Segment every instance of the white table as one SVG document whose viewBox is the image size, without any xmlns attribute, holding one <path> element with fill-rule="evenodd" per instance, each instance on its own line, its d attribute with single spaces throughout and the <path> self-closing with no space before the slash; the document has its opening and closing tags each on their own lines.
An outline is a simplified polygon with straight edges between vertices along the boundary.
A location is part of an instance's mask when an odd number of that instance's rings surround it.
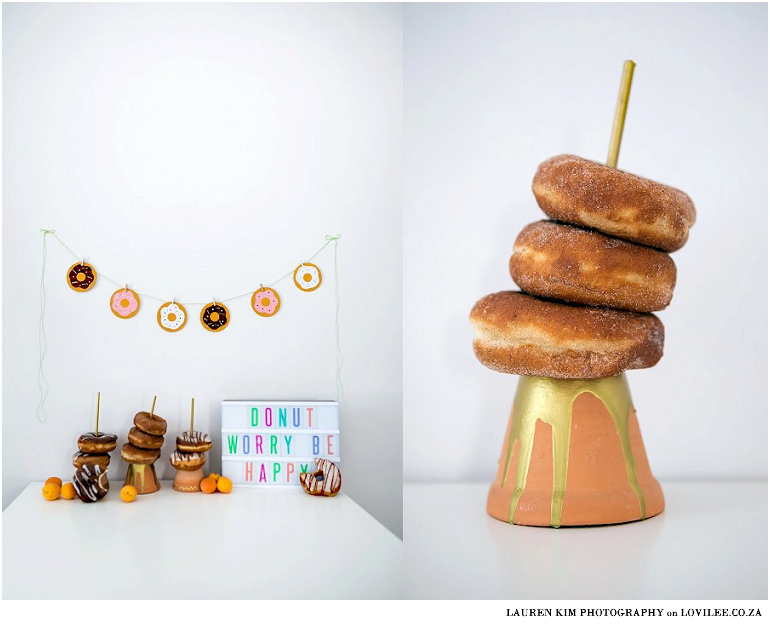
<svg viewBox="0 0 770 625">
<path fill-rule="evenodd" d="M 667 509 L 660 516 L 640 522 L 593 528 L 541 528 L 510 525 L 487 516 L 485 508 L 488 484 L 405 485 L 404 492 L 404 598 L 439 599 L 766 599 L 768 587 L 768 543 L 767 482 L 662 483 Z"/>
<path fill-rule="evenodd" d="M 165 481 L 157 493 L 141 496 L 128 505 L 119 498 L 120 482 L 113 482 L 106 498 L 90 505 L 77 500 L 47 502 L 40 493 L 44 483 L 31 483 L 3 513 L 3 599 L 254 599 L 399 598 L 402 594 L 402 542 L 342 492 L 334 498 L 312 497 L 297 489 L 235 489 L 229 494 L 178 493 Z"/>
</svg>

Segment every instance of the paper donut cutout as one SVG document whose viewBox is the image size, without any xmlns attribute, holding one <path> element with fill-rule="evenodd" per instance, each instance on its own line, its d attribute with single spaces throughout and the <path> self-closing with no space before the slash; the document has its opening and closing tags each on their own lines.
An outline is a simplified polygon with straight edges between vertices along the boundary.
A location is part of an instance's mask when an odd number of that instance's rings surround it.
<svg viewBox="0 0 770 625">
<path fill-rule="evenodd" d="M 110 309 L 119 319 L 128 319 L 133 317 L 138 313 L 140 305 L 140 299 L 137 293 L 128 288 L 118 289 L 113 293 L 110 299 Z"/>
<path fill-rule="evenodd" d="M 296 268 L 293 277 L 295 285 L 302 291 L 308 292 L 316 290 L 320 285 L 322 281 L 322 274 L 320 269 L 315 265 L 311 263 L 303 263 Z"/>
<path fill-rule="evenodd" d="M 97 274 L 94 267 L 87 263 L 84 262 L 80 263 L 76 263 L 69 268 L 68 273 L 68 284 L 71 289 L 78 292 L 84 292 L 90 290 L 94 285 L 97 278 Z"/>
<path fill-rule="evenodd" d="M 226 306 L 218 302 L 214 302 L 203 307 L 200 314 L 200 320 L 203 326 L 208 330 L 214 332 L 221 331 L 229 325 L 230 317 L 230 313 Z"/>
<path fill-rule="evenodd" d="M 162 329 L 168 332 L 176 332 L 180 330 L 185 326 L 188 317 L 187 312 L 183 305 L 175 302 L 166 302 L 158 309 L 157 316 L 157 322 Z"/>
<path fill-rule="evenodd" d="M 276 314 L 280 308 L 281 302 L 280 297 L 274 289 L 263 287 L 254 292 L 251 299 L 251 304 L 252 308 L 257 315 L 264 317 L 270 317 Z"/>
</svg>

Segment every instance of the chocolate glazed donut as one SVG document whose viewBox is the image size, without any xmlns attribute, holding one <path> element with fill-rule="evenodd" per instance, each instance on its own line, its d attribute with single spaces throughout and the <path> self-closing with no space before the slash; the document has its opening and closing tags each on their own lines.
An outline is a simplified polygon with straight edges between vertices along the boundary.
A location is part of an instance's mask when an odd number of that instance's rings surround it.
<svg viewBox="0 0 770 625">
<path fill-rule="evenodd" d="M 114 450 L 117 444 L 117 435 L 105 433 L 86 432 L 79 437 L 77 442 L 79 450 L 86 453 L 108 453 Z"/>
</svg>

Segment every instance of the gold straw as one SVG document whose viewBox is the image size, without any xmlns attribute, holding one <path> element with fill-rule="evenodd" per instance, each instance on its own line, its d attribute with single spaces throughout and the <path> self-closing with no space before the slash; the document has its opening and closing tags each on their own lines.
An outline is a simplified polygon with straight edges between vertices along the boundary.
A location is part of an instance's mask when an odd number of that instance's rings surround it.
<svg viewBox="0 0 770 625">
<path fill-rule="evenodd" d="M 193 434 L 194 414 L 194 398 L 192 398 L 191 401 L 191 407 L 190 428 L 190 435 L 192 438 Z"/>
<path fill-rule="evenodd" d="M 98 436 L 99 432 L 99 425 L 100 403 L 100 392 L 98 392 L 97 395 L 97 401 L 96 422 L 95 435 Z"/>
<path fill-rule="evenodd" d="M 154 414 L 154 410 L 157 397 L 158 396 L 154 396 L 152 404 L 150 416 L 152 417 Z"/>
<path fill-rule="evenodd" d="M 607 159 L 607 165 L 616 169 L 617 166 L 625 119 L 635 65 L 632 60 L 626 60 L 623 65 L 623 69 L 611 137 Z"/>
</svg>

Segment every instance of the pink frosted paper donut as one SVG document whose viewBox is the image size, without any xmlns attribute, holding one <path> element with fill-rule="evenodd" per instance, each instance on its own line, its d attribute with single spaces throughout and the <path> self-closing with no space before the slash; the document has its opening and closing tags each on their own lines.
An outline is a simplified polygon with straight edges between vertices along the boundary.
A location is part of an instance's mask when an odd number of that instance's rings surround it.
<svg viewBox="0 0 770 625">
<path fill-rule="evenodd" d="M 279 310 L 281 303 L 280 298 L 277 292 L 270 288 L 263 287 L 253 293 L 251 303 L 253 309 L 256 314 L 265 317 L 273 316 Z"/>
<path fill-rule="evenodd" d="M 127 319 L 132 317 L 137 314 L 140 306 L 140 300 L 138 295 L 133 290 L 126 288 L 115 291 L 112 295 L 110 301 L 110 309 L 116 316 L 122 319 Z"/>
</svg>

